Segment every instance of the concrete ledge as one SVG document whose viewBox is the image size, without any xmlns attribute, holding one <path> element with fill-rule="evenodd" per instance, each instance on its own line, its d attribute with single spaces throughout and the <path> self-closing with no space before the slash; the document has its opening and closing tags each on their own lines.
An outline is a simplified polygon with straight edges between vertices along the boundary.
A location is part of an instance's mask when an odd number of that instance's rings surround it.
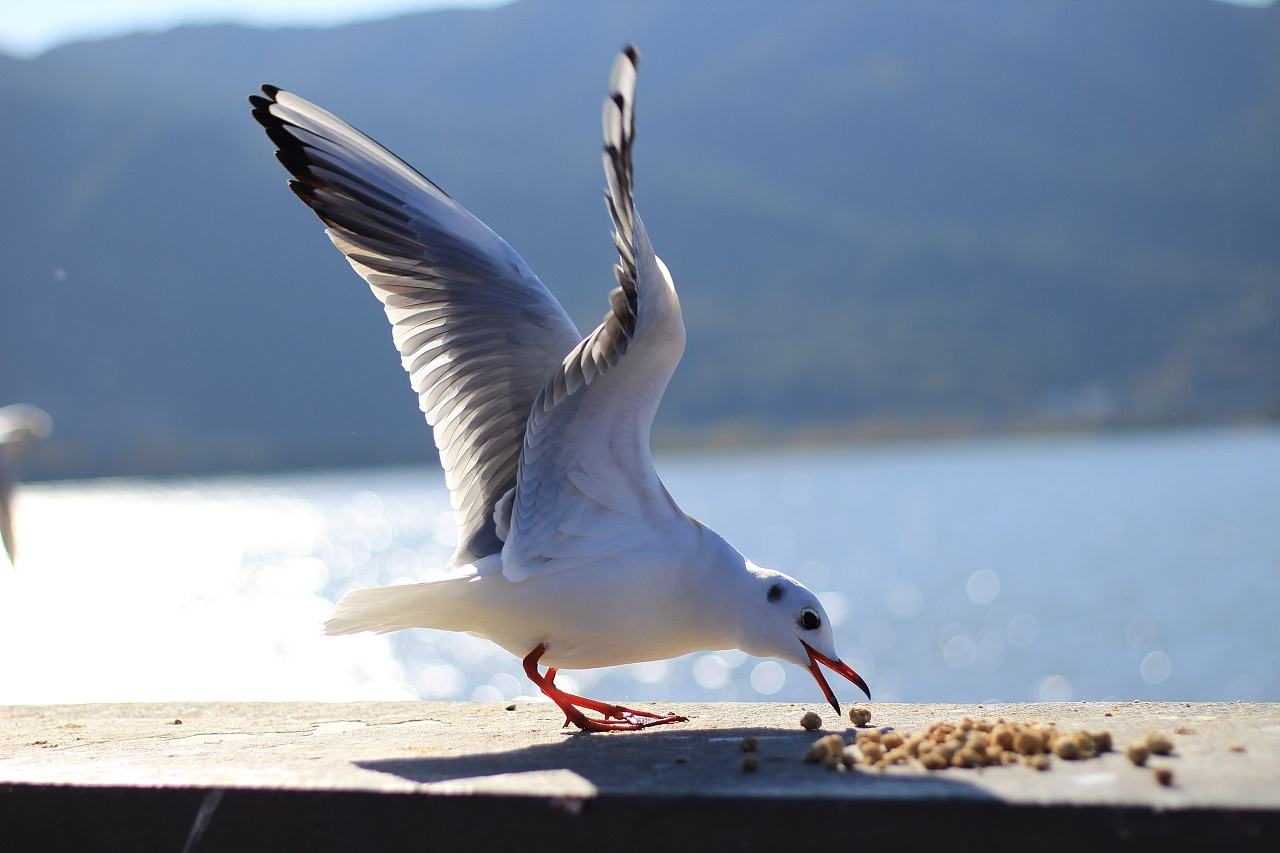
<svg viewBox="0 0 1280 853">
<path fill-rule="evenodd" d="M 944 845 L 950 850 L 1064 850 L 1145 840 L 1167 849 L 1280 847 L 1280 706 L 1251 704 L 1083 704 L 956 706 L 872 705 L 875 724 L 913 730 L 932 720 L 976 716 L 1053 721 L 1066 728 L 1108 728 L 1121 746 L 1154 730 L 1188 727 L 1193 733 L 1175 736 L 1176 754 L 1156 761 L 1175 770 L 1175 785 L 1165 789 L 1117 753 L 1085 762 L 1058 762 L 1045 774 L 1019 766 L 931 773 L 908 768 L 835 774 L 797 760 L 815 736 L 797 727 L 803 706 L 774 703 L 680 705 L 692 722 L 638 733 L 579 735 L 560 730 L 561 715 L 547 703 L 520 703 L 514 711 L 472 703 L 274 704 L 176 704 L 0 707 L 0 825 L 9 850 L 366 850 L 396 847 L 558 849 L 577 843 L 605 849 L 779 849 L 812 844 Z M 763 764 L 755 774 L 741 772 L 738 740 L 748 734 L 758 737 Z"/>
</svg>

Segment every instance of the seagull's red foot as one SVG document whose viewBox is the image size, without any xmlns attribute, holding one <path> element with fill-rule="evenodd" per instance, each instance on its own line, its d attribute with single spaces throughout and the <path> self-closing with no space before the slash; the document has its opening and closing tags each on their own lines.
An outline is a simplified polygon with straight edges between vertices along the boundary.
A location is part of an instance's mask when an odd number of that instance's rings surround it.
<svg viewBox="0 0 1280 853">
<path fill-rule="evenodd" d="M 537 663 L 547 649 L 546 644 L 539 644 L 524 660 L 524 668 L 528 676 L 544 694 L 559 706 L 566 716 L 564 727 L 572 723 L 584 731 L 620 731 L 637 730 L 670 723 L 687 722 L 687 717 L 673 714 L 661 715 L 597 701 L 565 692 L 556 687 L 554 683 L 557 670 L 550 667 L 545 676 L 538 673 Z M 589 717 L 583 713 L 582 708 L 593 710 L 603 715 L 602 719 Z"/>
</svg>

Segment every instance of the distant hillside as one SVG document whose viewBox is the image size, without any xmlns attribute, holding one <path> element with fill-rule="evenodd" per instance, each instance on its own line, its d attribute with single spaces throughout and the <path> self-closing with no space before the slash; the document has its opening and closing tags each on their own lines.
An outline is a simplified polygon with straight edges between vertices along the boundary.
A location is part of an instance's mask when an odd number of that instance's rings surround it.
<svg viewBox="0 0 1280 853">
<path fill-rule="evenodd" d="M 58 432 L 27 472 L 43 476 L 378 462 L 431 458 L 434 452 L 375 301 L 288 192 L 267 140 L 249 118 L 245 96 L 266 80 L 297 91 L 350 119 L 433 178 L 515 245 L 586 330 L 603 313 L 612 259 L 599 173 L 598 108 L 613 53 L 629 39 L 642 48 L 637 159 L 638 202 L 682 292 L 690 344 L 659 417 L 658 436 L 739 435 L 780 430 L 827 433 L 1214 420 L 1280 416 L 1280 8 L 1159 0 L 1095 3 L 983 0 L 898 3 L 656 2 L 607 3 L 528 0 L 496 10 L 428 13 L 328 30 L 197 27 L 64 47 L 27 62 L 0 58 L 0 161 L 7 167 L 0 202 L 0 402 L 33 401 L 54 413 Z"/>
</svg>

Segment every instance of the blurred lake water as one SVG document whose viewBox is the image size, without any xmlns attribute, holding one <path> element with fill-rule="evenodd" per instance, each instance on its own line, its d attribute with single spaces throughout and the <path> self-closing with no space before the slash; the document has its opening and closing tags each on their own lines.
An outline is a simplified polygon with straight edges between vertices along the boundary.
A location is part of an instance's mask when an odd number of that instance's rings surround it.
<svg viewBox="0 0 1280 853">
<path fill-rule="evenodd" d="M 972 702 L 1031 699 L 1280 699 L 1280 429 L 1248 429 L 665 456 L 657 463 L 668 488 L 687 511 L 714 527 L 758 563 L 793 573 L 821 595 L 835 627 L 839 650 L 883 700 Z M 517 660 L 481 639 L 428 631 L 325 639 L 318 631 L 333 601 L 349 587 L 428 578 L 439 573 L 452 548 L 453 522 L 439 471 L 407 468 L 309 474 L 33 484 L 18 496 L 19 568 L 0 564 L 0 703 L 154 700 L 342 700 L 441 697 L 500 701 L 530 693 Z M 822 695 L 804 670 L 730 651 L 561 676 L 563 685 L 616 699 L 779 699 L 820 703 Z M 836 689 L 846 701 L 857 697 L 846 684 Z"/>
</svg>

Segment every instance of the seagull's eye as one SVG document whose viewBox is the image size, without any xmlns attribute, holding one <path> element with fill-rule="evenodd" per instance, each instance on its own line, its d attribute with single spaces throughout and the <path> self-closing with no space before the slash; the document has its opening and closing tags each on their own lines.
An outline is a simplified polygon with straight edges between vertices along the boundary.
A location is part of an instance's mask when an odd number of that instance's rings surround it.
<svg viewBox="0 0 1280 853">
<path fill-rule="evenodd" d="M 777 602 L 783 595 L 783 587 L 779 584 L 773 584 L 768 588 L 767 599 L 770 602 Z"/>
<path fill-rule="evenodd" d="M 817 613 L 811 609 L 805 609 L 798 621 L 801 627 L 806 630 L 815 630 L 821 626 L 821 620 Z"/>
</svg>

